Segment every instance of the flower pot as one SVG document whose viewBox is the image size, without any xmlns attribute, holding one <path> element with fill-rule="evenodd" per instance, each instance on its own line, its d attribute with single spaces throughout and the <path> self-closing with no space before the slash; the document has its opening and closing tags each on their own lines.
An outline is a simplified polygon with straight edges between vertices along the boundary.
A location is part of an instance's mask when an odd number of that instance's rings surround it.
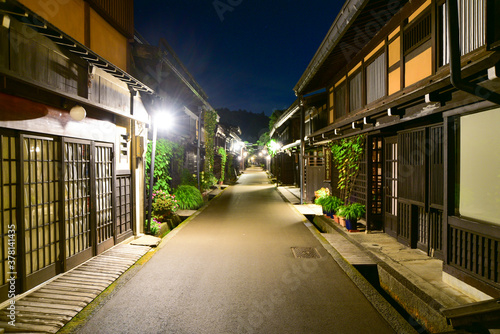
<svg viewBox="0 0 500 334">
<path fill-rule="evenodd" d="M 344 217 L 339 217 L 339 222 L 341 226 L 345 227 L 346 225 L 346 221 Z"/>
<path fill-rule="evenodd" d="M 350 231 L 356 231 L 357 229 L 357 219 L 346 219 L 345 222 L 346 223 L 345 227 Z"/>
<path fill-rule="evenodd" d="M 334 222 L 337 222 L 335 223 L 340 224 L 340 217 L 338 215 L 334 215 Z"/>
</svg>

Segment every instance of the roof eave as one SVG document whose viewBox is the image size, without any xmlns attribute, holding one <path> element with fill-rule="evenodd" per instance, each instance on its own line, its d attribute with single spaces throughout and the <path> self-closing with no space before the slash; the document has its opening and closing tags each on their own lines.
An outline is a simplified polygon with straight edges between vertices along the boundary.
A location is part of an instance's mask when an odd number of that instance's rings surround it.
<svg viewBox="0 0 500 334">
<path fill-rule="evenodd" d="M 297 96 L 306 94 L 305 89 L 334 48 L 340 41 L 345 32 L 346 32 L 359 14 L 369 1 L 370 0 L 347 0 L 346 2 L 337 16 L 329 31 L 304 72 L 298 82 L 293 89 Z"/>
</svg>

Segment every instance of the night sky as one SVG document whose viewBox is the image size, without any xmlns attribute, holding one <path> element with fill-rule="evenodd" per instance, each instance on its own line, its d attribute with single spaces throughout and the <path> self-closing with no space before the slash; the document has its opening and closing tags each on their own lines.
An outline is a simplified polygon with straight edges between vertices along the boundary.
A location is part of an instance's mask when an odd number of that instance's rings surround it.
<svg viewBox="0 0 500 334">
<path fill-rule="evenodd" d="M 159 38 L 164 37 L 209 97 L 208 101 L 214 108 L 225 107 L 232 110 L 243 109 L 257 113 L 271 114 L 274 109 L 287 109 L 296 98 L 292 89 L 299 80 L 332 24 L 344 2 L 343 0 L 334 1 L 320 0 L 301 1 L 279 0 L 262 1 L 238 0 L 135 0 L 135 28 L 151 45 L 158 45 Z"/>
</svg>

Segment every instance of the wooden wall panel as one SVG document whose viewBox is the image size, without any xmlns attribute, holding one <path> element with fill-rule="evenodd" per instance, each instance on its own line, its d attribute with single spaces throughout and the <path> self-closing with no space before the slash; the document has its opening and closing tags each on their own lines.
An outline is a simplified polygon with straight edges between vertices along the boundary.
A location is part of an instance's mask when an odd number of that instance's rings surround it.
<svg viewBox="0 0 500 334">
<path fill-rule="evenodd" d="M 401 70 L 402 69 L 398 68 L 389 73 L 388 80 L 388 95 L 390 95 L 400 90 L 401 88 Z"/>
<path fill-rule="evenodd" d="M 34 12 L 48 21 L 62 31 L 75 39 L 84 45 L 84 31 L 85 27 L 84 16 L 84 0 L 51 1 L 29 0 L 20 0 L 18 1 Z"/>
<path fill-rule="evenodd" d="M 95 52 L 121 69 L 127 72 L 127 65 L 128 43 L 127 38 L 119 32 L 109 23 L 94 10 L 90 10 L 90 48 Z"/>
<path fill-rule="evenodd" d="M 417 82 L 431 75 L 432 73 L 432 49 L 433 48 L 429 47 L 423 51 L 419 54 L 405 62 L 405 87 Z"/>
</svg>

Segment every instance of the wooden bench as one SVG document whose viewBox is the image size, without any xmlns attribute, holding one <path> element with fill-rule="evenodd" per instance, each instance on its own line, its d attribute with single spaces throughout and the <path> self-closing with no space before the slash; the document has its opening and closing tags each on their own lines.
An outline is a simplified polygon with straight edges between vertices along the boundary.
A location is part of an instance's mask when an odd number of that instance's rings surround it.
<svg viewBox="0 0 500 334">
<path fill-rule="evenodd" d="M 485 328 L 500 328 L 500 299 L 492 299 L 490 300 L 484 301 L 441 310 L 441 312 L 446 318 L 448 323 L 457 329 L 468 328 L 468 327 L 480 325 Z M 492 325 L 496 327 L 488 327 Z"/>
</svg>

